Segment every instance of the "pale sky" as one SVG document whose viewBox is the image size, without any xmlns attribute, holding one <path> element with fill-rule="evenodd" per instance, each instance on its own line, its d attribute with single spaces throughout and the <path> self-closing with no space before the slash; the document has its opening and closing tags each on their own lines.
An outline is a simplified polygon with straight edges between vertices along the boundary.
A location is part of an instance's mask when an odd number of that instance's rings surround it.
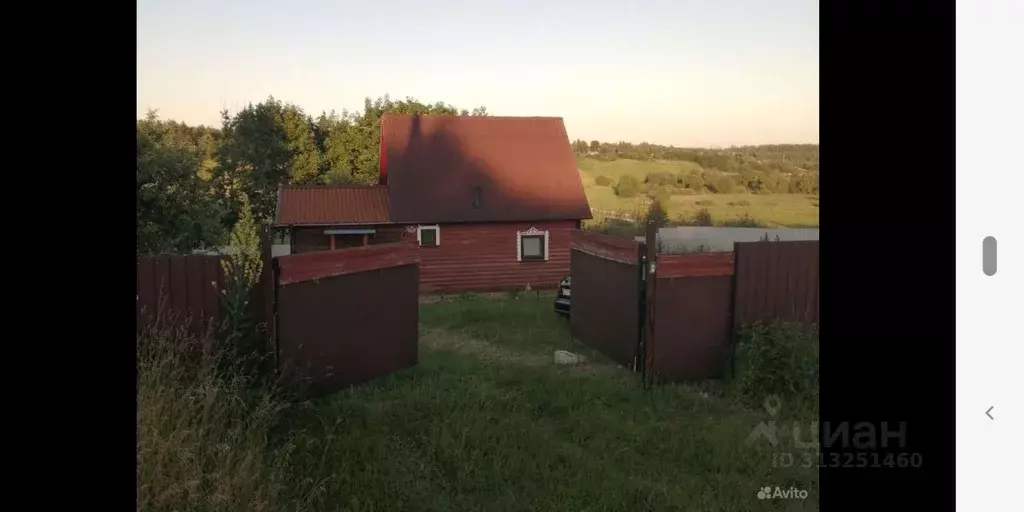
<svg viewBox="0 0 1024 512">
<path fill-rule="evenodd" d="M 564 117 L 570 139 L 641 142 L 694 146 L 818 142 L 818 0 L 562 0 L 384 0 L 338 1 L 316 0 L 137 0 L 137 113 L 140 118 L 150 107 L 158 110 L 161 118 L 219 126 L 222 107 L 232 111 L 270 96 L 296 104 L 315 117 L 323 111 L 359 110 L 366 96 L 414 97 L 429 104 L 440 100 L 466 110 L 484 104 L 492 115 Z"/>
</svg>

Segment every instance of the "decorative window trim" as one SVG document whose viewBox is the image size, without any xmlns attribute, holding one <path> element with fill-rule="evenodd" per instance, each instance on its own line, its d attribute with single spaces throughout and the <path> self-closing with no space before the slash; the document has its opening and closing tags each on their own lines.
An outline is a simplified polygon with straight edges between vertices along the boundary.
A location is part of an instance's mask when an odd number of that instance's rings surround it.
<svg viewBox="0 0 1024 512">
<path fill-rule="evenodd" d="M 517 236 L 516 253 L 518 262 L 523 262 L 522 243 L 522 238 L 525 236 L 543 236 L 543 260 L 537 259 L 538 260 L 528 259 L 524 261 L 549 261 L 549 232 L 539 230 L 532 226 L 528 231 L 518 231 Z"/>
<path fill-rule="evenodd" d="M 422 230 L 427 229 L 431 229 L 435 230 L 435 238 L 436 246 L 440 246 L 440 232 L 439 225 L 421 225 L 416 227 L 416 232 L 418 245 L 422 247 Z M 427 247 L 433 247 L 432 245 Z"/>
</svg>

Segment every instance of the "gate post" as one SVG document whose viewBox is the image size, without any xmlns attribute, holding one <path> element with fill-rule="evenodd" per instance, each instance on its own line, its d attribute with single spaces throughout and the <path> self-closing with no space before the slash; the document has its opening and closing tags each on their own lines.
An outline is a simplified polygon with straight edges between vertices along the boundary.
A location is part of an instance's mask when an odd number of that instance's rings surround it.
<svg viewBox="0 0 1024 512">
<path fill-rule="evenodd" d="M 647 246 L 645 242 L 641 242 L 637 244 L 637 250 L 638 308 L 637 343 L 636 353 L 634 358 L 633 371 L 641 374 L 642 381 L 646 383 L 645 377 L 646 367 L 646 322 L 647 302 L 646 298 L 647 268 Z"/>
<path fill-rule="evenodd" d="M 644 256 L 641 266 L 643 277 L 643 299 L 642 304 L 644 309 L 641 326 L 643 333 L 644 363 L 642 376 L 645 387 L 649 387 L 654 381 L 654 361 L 653 357 L 655 346 L 654 340 L 655 334 L 654 325 L 656 320 L 655 307 L 655 298 L 656 284 L 655 273 L 657 260 L 658 246 L 657 241 L 658 225 L 648 220 L 645 226 Z"/>
</svg>

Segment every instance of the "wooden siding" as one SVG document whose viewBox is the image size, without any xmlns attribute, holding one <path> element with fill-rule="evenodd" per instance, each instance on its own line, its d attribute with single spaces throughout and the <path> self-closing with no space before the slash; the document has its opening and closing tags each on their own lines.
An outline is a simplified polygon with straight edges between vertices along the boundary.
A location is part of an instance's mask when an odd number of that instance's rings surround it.
<svg viewBox="0 0 1024 512">
<path fill-rule="evenodd" d="M 534 289 L 555 288 L 562 278 L 569 275 L 572 232 L 579 223 L 574 220 L 558 221 L 460 224 L 440 224 L 440 246 L 420 249 L 420 292 L 424 294 L 501 291 L 515 288 L 524 290 L 527 285 Z M 517 261 L 517 233 L 532 228 L 549 232 L 548 261 Z M 293 254 L 316 251 L 329 250 L 329 236 L 323 234 L 323 227 L 296 228 L 293 240 Z M 377 233 L 369 239 L 371 244 L 390 243 L 401 241 L 416 244 L 416 232 L 403 226 L 376 226 Z"/>
<path fill-rule="evenodd" d="M 571 234 L 577 222 L 571 220 L 521 223 L 440 224 L 440 246 L 432 248 L 420 248 L 420 290 L 422 294 L 499 291 L 515 288 L 524 289 L 528 284 L 532 289 L 555 288 L 562 278 L 569 275 Z M 517 261 L 517 232 L 532 228 L 549 232 L 549 259 L 545 261 Z M 415 243 L 415 231 L 403 235 Z"/>
</svg>

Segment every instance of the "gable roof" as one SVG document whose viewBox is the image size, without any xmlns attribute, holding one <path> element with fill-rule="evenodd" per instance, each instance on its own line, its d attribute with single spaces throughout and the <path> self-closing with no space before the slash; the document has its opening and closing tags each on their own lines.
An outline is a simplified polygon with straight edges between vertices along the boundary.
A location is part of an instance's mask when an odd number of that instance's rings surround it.
<svg viewBox="0 0 1024 512">
<path fill-rule="evenodd" d="M 381 182 L 386 184 L 390 195 L 391 219 L 396 222 L 468 222 L 554 220 L 592 218 L 562 118 L 549 117 L 505 117 L 471 116 L 385 115 L 381 119 Z"/>
<path fill-rule="evenodd" d="M 330 186 L 289 186 L 278 188 L 277 225 L 330 225 L 353 224 L 381 224 L 390 222 L 388 193 L 384 187 Z"/>
</svg>

